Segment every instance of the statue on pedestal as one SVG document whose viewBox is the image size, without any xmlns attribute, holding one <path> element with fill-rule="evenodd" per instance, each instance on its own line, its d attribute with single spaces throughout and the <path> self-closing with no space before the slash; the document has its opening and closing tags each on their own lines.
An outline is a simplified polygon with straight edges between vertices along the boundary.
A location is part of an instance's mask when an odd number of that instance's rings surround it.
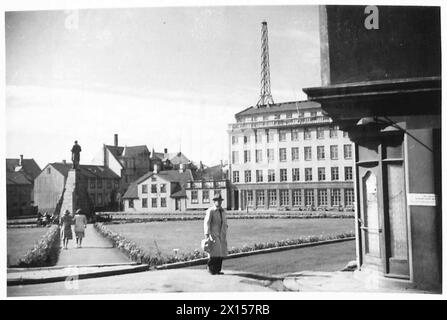
<svg viewBox="0 0 447 320">
<path fill-rule="evenodd" d="M 77 141 L 75 141 L 73 146 L 71 150 L 72 154 L 73 169 L 79 169 L 80 157 L 81 148 Z"/>
</svg>

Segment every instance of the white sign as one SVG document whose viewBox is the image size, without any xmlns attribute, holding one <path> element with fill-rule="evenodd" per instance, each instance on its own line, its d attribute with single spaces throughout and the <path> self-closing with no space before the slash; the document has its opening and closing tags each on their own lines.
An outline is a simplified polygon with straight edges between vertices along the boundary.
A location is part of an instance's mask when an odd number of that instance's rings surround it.
<svg viewBox="0 0 447 320">
<path fill-rule="evenodd" d="M 436 195 L 431 193 L 409 193 L 407 197 L 408 201 L 408 204 L 412 206 L 436 206 Z"/>
</svg>

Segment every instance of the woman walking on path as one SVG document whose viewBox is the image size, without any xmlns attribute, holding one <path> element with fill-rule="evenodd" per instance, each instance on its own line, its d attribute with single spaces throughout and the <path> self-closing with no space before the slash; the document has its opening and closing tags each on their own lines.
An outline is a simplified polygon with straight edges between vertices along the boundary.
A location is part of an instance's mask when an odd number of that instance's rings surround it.
<svg viewBox="0 0 447 320">
<path fill-rule="evenodd" d="M 82 248 L 82 240 L 85 235 L 85 229 L 87 226 L 87 219 L 85 215 L 83 214 L 81 209 L 78 209 L 75 214 L 74 219 L 76 242 L 78 248 Z"/>
<path fill-rule="evenodd" d="M 60 224 L 62 226 L 62 230 L 63 236 L 62 234 L 63 241 L 63 245 L 64 249 L 68 249 L 68 241 L 73 238 L 72 229 L 73 219 L 69 211 L 67 209 L 64 214 L 65 215 L 61 217 Z"/>
<path fill-rule="evenodd" d="M 227 242 L 226 238 L 228 225 L 227 226 L 226 214 L 225 210 L 221 206 L 223 200 L 220 194 L 213 198 L 214 206 L 209 208 L 206 212 L 206 215 L 204 221 L 204 233 L 206 239 L 210 239 L 213 244 L 208 254 L 209 255 L 208 266 L 208 271 L 212 274 L 223 274 L 221 271 L 223 258 L 227 256 Z"/>
</svg>

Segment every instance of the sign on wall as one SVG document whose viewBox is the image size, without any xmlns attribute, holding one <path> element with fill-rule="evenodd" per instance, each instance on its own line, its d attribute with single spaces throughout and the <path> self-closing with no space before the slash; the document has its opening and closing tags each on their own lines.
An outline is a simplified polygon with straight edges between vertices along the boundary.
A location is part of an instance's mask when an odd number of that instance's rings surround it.
<svg viewBox="0 0 447 320">
<path fill-rule="evenodd" d="M 409 205 L 416 206 L 436 206 L 436 195 L 431 193 L 410 193 L 407 195 L 408 203 Z"/>
</svg>

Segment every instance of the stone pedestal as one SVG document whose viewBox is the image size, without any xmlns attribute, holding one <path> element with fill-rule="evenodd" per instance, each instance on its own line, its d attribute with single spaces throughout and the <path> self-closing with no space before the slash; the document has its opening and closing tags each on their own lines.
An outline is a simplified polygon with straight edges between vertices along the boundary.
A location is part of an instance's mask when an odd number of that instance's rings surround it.
<svg viewBox="0 0 447 320">
<path fill-rule="evenodd" d="M 81 175 L 79 169 L 70 169 L 66 180 L 64 193 L 63 194 L 63 199 L 60 213 L 63 214 L 67 209 L 70 213 L 74 213 L 77 209 L 81 209 L 84 213 L 88 215 L 92 210 L 92 204 L 87 191 L 87 179 Z"/>
</svg>

